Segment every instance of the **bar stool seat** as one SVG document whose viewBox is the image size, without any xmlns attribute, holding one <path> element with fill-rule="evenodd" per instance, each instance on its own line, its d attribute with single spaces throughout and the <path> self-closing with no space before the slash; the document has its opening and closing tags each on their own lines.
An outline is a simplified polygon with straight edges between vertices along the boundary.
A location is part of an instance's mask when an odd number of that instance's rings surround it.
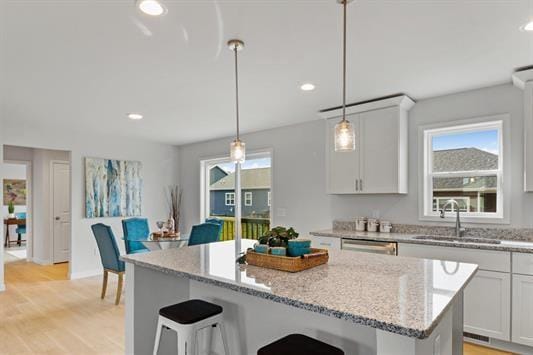
<svg viewBox="0 0 533 355">
<path fill-rule="evenodd" d="M 340 349 L 325 343 L 301 334 L 291 334 L 259 349 L 256 355 L 344 355 L 344 352 Z"/>
<path fill-rule="evenodd" d="M 228 344 L 222 317 L 223 308 L 217 305 L 201 300 L 190 300 L 184 302 L 164 307 L 159 310 L 159 314 L 154 347 L 153 354 L 156 355 L 158 351 L 161 336 L 161 332 L 163 328 L 174 330 L 177 334 L 177 355 L 197 355 L 197 334 L 199 330 L 207 328 L 218 328 L 220 331 L 225 355 L 230 355 Z"/>
<path fill-rule="evenodd" d="M 160 309 L 159 314 L 160 315 L 178 323 L 183 324 L 192 324 L 216 315 L 222 313 L 223 308 L 217 305 L 201 300 L 190 300 L 177 304 L 168 306 Z"/>
</svg>

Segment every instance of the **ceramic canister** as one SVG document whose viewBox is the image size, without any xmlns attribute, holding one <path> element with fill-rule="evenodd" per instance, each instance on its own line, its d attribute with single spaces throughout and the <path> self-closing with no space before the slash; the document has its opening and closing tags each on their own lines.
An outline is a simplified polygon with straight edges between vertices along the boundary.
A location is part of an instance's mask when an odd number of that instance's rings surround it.
<svg viewBox="0 0 533 355">
<path fill-rule="evenodd" d="M 370 232 L 377 232 L 379 227 L 379 221 L 376 219 L 368 219 L 367 230 Z"/>
<path fill-rule="evenodd" d="M 356 231 L 365 231 L 366 229 L 367 222 L 367 218 L 365 217 L 357 217 L 356 220 Z"/>
<path fill-rule="evenodd" d="M 392 226 L 390 222 L 388 221 L 381 221 L 380 223 L 379 230 L 380 232 L 385 233 L 390 233 L 392 228 Z"/>
</svg>

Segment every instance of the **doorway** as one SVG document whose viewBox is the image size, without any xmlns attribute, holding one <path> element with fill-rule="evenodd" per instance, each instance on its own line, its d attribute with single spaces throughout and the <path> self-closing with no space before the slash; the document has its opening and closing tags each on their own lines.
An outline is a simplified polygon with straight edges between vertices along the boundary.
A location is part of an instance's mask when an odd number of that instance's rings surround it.
<svg viewBox="0 0 533 355">
<path fill-rule="evenodd" d="M 32 215 L 31 210 L 31 161 L 26 161 L 6 160 L 3 166 L 3 175 L 2 179 L 3 199 L 2 214 L 5 231 L 2 241 L 4 245 L 4 251 L 3 255 L 5 263 L 9 263 L 28 260 L 32 253 L 31 252 L 32 247 L 29 236 L 31 232 L 30 228 Z"/>
</svg>

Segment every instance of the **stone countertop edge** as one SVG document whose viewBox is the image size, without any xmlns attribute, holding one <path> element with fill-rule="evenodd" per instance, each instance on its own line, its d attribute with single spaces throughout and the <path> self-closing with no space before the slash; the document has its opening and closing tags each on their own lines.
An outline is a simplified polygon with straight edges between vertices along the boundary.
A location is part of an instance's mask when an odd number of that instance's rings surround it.
<svg viewBox="0 0 533 355">
<path fill-rule="evenodd" d="M 329 229 L 320 231 L 310 232 L 309 235 L 316 236 L 342 238 L 361 240 L 367 240 L 384 241 L 404 243 L 430 245 L 448 247 L 453 247 L 471 249 L 502 251 L 524 253 L 529 253 L 533 254 L 533 243 L 530 241 L 531 246 L 525 245 L 518 245 L 520 243 L 527 243 L 529 242 L 509 241 L 510 244 L 494 244 L 470 242 L 443 241 L 439 240 L 421 239 L 414 239 L 415 236 L 425 235 L 424 234 L 390 233 L 354 231 L 338 230 Z M 511 245 L 515 242 L 517 245 Z"/>
<path fill-rule="evenodd" d="M 125 262 L 175 276 L 188 278 L 192 280 L 225 288 L 237 292 L 257 297 L 320 314 L 352 322 L 356 324 L 366 326 L 396 334 L 412 338 L 421 339 L 425 339 L 429 337 L 444 315 L 449 309 L 457 296 L 471 280 L 475 273 L 474 272 L 460 290 L 458 290 L 456 295 L 441 312 L 430 325 L 427 329 L 420 329 L 408 328 L 345 312 L 338 311 L 276 295 L 250 287 L 240 286 L 221 278 L 212 278 L 189 273 L 155 265 L 132 258 L 124 254 L 120 259 Z"/>
</svg>

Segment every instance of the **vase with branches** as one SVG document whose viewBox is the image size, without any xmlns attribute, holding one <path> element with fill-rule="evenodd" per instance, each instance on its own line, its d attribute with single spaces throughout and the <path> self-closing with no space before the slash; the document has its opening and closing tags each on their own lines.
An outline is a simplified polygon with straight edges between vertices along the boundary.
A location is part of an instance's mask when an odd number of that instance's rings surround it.
<svg viewBox="0 0 533 355">
<path fill-rule="evenodd" d="M 180 220 L 181 201 L 182 195 L 182 190 L 179 185 L 172 185 L 168 186 L 167 193 L 167 199 L 169 210 L 169 215 L 174 221 L 175 232 L 179 232 Z"/>
</svg>

